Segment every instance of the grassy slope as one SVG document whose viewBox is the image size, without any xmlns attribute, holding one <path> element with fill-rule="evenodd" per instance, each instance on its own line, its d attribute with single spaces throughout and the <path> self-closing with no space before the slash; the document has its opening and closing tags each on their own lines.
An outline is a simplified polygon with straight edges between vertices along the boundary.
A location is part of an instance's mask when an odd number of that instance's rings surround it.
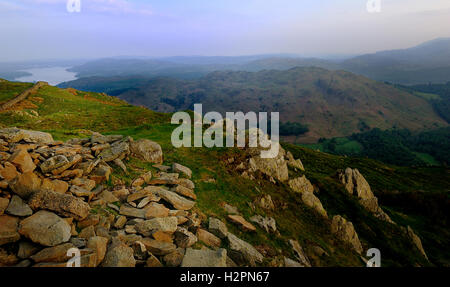
<svg viewBox="0 0 450 287">
<path fill-rule="evenodd" d="M 173 148 L 170 142 L 170 134 L 174 127 L 169 124 L 169 115 L 156 113 L 142 108 L 131 106 L 117 99 L 98 94 L 80 92 L 73 94 L 69 91 L 47 86 L 39 91 L 35 97 L 44 98 L 42 103 L 36 102 L 39 119 L 0 112 L 0 125 L 49 131 L 58 139 L 66 139 L 74 137 L 84 136 L 86 129 L 112 134 L 117 133 L 131 136 L 136 139 L 147 138 L 157 141 L 163 148 L 166 163 L 178 162 L 191 167 L 198 197 L 196 208 L 206 216 L 225 217 L 225 211 L 218 205 L 224 201 L 239 208 L 247 219 L 253 213 L 247 203 L 260 194 L 268 192 L 276 202 L 287 203 L 287 208 L 279 208 L 274 212 L 265 212 L 257 209 L 255 213 L 266 214 L 275 218 L 282 237 L 267 234 L 259 228 L 256 234 L 244 234 L 228 223 L 232 232 L 255 245 L 264 246 L 276 253 L 281 253 L 292 258 L 291 250 L 287 245 L 286 239 L 295 238 L 307 249 L 313 245 L 319 245 L 328 252 L 331 256 L 320 259 L 320 266 L 354 266 L 363 264 L 358 255 L 351 251 L 348 246 L 336 240 L 329 232 L 329 224 L 300 202 L 299 196 L 289 193 L 287 187 L 281 184 L 274 185 L 263 179 L 252 181 L 244 179 L 226 166 L 225 160 L 233 155 L 240 156 L 240 151 L 233 149 Z M 348 196 L 334 176 L 337 169 L 349 166 L 358 168 L 364 174 L 375 191 L 396 190 L 403 192 L 422 189 L 438 192 L 448 185 L 449 179 L 448 170 L 438 169 L 432 171 L 425 169 L 417 170 L 389 167 L 372 160 L 338 157 L 290 145 L 285 146 L 303 160 L 307 171 L 306 175 L 320 190 L 318 195 L 330 215 L 339 214 L 343 215 L 353 222 L 365 249 L 376 247 L 382 251 L 382 265 L 428 265 L 417 252 L 413 252 L 397 228 L 373 218 L 352 198 Z M 424 245 L 432 261 L 442 263 L 448 260 L 449 237 L 448 231 L 436 230 L 425 224 L 426 220 L 421 214 L 408 213 L 396 206 L 388 206 L 387 211 L 398 222 L 410 224 L 423 239 Z M 114 176 L 128 182 L 145 169 L 152 169 L 151 165 L 133 159 L 128 164 L 131 173 L 125 174 L 116 168 Z M 215 178 L 215 183 L 205 182 L 210 178 Z"/>
</svg>

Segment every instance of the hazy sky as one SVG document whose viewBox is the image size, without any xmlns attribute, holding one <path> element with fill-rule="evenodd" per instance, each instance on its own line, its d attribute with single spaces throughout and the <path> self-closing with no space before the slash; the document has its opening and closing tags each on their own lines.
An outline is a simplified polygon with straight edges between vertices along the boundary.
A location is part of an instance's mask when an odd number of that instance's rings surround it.
<svg viewBox="0 0 450 287">
<path fill-rule="evenodd" d="M 189 55 L 240 55 L 274 53 L 293 53 L 307 56 L 330 54 L 357 54 L 387 49 L 404 48 L 439 37 L 450 37 L 450 0 L 381 0 L 381 13 L 369 13 L 366 7 L 367 0 L 81 0 L 81 13 L 69 13 L 66 6 L 68 0 L 0 0 L 0 61 L 26 60 L 30 59 L 103 57 L 125 55 L 158 56 Z"/>
</svg>

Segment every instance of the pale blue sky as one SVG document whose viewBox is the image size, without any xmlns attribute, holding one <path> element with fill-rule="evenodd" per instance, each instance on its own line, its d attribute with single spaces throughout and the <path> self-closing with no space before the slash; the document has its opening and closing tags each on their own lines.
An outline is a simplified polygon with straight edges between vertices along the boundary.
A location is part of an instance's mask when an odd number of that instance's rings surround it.
<svg viewBox="0 0 450 287">
<path fill-rule="evenodd" d="M 70 58 L 103 57 L 125 55 L 156 56 L 191 55 L 239 55 L 277 53 L 293 53 L 307 56 L 330 54 L 358 54 L 387 49 L 404 48 L 439 37 L 450 37 L 450 0 L 381 0 L 381 13 L 368 13 L 366 6 L 367 0 L 87 0 L 81 0 L 82 8 L 81 13 L 69 13 L 66 9 L 66 0 L 0 0 L 0 61 L 52 58 Z"/>
</svg>

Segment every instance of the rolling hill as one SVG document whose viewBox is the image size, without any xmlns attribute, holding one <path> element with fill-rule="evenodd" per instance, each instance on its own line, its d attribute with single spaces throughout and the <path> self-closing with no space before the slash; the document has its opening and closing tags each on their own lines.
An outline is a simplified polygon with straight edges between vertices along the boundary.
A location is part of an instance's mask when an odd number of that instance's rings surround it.
<svg viewBox="0 0 450 287">
<path fill-rule="evenodd" d="M 265 70 L 257 72 L 229 71 L 216 71 L 196 80 L 183 80 L 164 78 L 149 79 L 130 77 L 96 78 L 81 79 L 59 85 L 63 87 L 72 87 L 83 90 L 105 91 L 135 105 L 142 105 L 156 111 L 165 112 L 192 109 L 194 103 L 202 103 L 204 111 L 217 111 L 223 114 L 228 111 L 256 111 L 279 112 L 281 122 L 298 122 L 309 126 L 309 132 L 301 137 L 286 139 L 292 142 L 314 142 L 323 137 L 328 138 L 333 137 L 346 136 L 373 128 L 388 129 L 395 127 L 416 130 L 437 128 L 448 124 L 436 112 L 427 100 L 396 88 L 346 71 L 333 71 L 312 67 L 299 67 L 286 70 Z"/>
</svg>

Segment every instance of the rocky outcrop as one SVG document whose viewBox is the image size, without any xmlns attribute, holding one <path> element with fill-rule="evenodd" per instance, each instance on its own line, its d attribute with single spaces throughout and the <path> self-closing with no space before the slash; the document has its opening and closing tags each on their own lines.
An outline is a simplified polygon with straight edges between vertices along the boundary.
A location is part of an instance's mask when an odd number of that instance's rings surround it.
<svg viewBox="0 0 450 287">
<path fill-rule="evenodd" d="M 295 257 L 298 261 L 299 264 L 304 267 L 311 267 L 311 264 L 308 258 L 304 252 L 302 247 L 301 246 L 298 241 L 290 239 L 289 242 L 294 252 L 295 256 Z"/>
<path fill-rule="evenodd" d="M 150 140 L 146 139 L 142 139 L 135 141 L 130 142 L 130 149 L 132 154 L 138 158 L 146 161 L 152 163 L 160 164 L 163 163 L 163 153 L 160 145 Z"/>
<path fill-rule="evenodd" d="M 387 222 L 394 223 L 386 213 L 380 208 L 378 204 L 378 199 L 374 195 L 371 189 L 369 184 L 360 172 L 356 169 L 346 168 L 345 171 L 339 171 L 338 175 L 340 180 L 344 185 L 346 190 L 352 195 L 356 196 L 359 200 L 360 203 L 376 217 Z"/>
<path fill-rule="evenodd" d="M 308 179 L 304 176 L 293 179 L 289 180 L 288 184 L 293 191 L 301 195 L 301 199 L 304 204 L 317 211 L 321 215 L 327 219 L 327 213 L 319 199 L 314 194 L 314 188 Z"/>
<path fill-rule="evenodd" d="M 336 237 L 345 242 L 351 245 L 354 250 L 359 254 L 361 254 L 363 249 L 357 234 L 352 223 L 348 221 L 340 215 L 333 216 L 331 227 L 331 232 L 336 235 Z"/>
<path fill-rule="evenodd" d="M 422 245 L 422 243 L 420 237 L 416 235 L 412 228 L 409 226 L 405 227 L 401 227 L 401 229 L 404 233 L 410 240 L 410 241 L 414 247 L 416 247 L 419 252 L 428 260 L 428 257 Z"/>
</svg>

